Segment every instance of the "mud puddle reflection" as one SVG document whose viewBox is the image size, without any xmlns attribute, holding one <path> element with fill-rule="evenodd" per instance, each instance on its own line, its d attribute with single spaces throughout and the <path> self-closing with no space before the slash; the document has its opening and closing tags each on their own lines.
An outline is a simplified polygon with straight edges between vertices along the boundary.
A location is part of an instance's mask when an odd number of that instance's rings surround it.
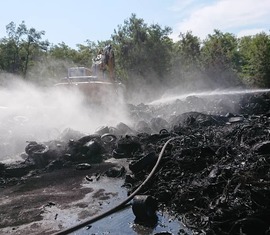
<svg viewBox="0 0 270 235">
<path fill-rule="evenodd" d="M 110 234 L 114 235 L 123 234 L 145 235 L 156 234 L 163 232 L 167 232 L 169 234 L 178 234 L 180 230 L 187 233 L 185 234 L 191 234 L 180 221 L 166 213 L 158 211 L 157 214 L 158 219 L 154 225 L 150 226 L 146 226 L 140 225 L 135 223 L 135 216 L 132 211 L 132 207 L 130 203 L 130 205 L 123 209 L 104 218 L 97 221 L 92 224 L 73 233 L 73 234 L 84 235 L 93 234 L 97 235 Z M 126 189 L 122 186 L 125 180 L 117 179 L 102 178 L 101 181 L 91 186 L 95 191 L 100 192 L 100 196 L 98 198 L 100 205 L 102 202 L 102 208 L 99 212 L 103 212 L 115 206 L 126 199 L 127 195 Z M 106 191 L 100 191 L 100 185 L 105 185 Z M 108 200 L 101 200 L 106 198 L 106 195 L 114 195 Z M 88 185 L 83 185 L 86 187 Z"/>
<path fill-rule="evenodd" d="M 98 235 L 110 234 L 113 235 L 125 234 L 144 235 L 157 234 L 167 232 L 167 234 L 179 234 L 179 231 L 185 232 L 182 234 L 191 234 L 187 228 L 178 220 L 167 213 L 159 211 L 157 213 L 157 219 L 156 223 L 150 226 L 144 226 L 135 223 L 135 216 L 132 211 L 131 201 L 130 205 L 123 209 L 97 221 L 72 233 L 72 234 L 85 235 L 93 234 Z M 93 192 L 85 196 L 81 201 L 77 201 L 76 204 L 84 205 L 85 202 L 89 202 L 89 205 L 81 210 L 77 217 L 73 215 L 69 216 L 68 211 L 60 213 L 64 216 L 58 216 L 58 222 L 61 220 L 65 228 L 71 227 L 76 225 L 108 210 L 125 200 L 127 196 L 127 190 L 123 187 L 124 181 L 123 179 L 114 179 L 103 177 L 95 182 L 81 184 L 85 188 L 89 188 L 93 189 Z M 56 213 L 56 211 L 51 211 L 52 215 Z"/>
</svg>

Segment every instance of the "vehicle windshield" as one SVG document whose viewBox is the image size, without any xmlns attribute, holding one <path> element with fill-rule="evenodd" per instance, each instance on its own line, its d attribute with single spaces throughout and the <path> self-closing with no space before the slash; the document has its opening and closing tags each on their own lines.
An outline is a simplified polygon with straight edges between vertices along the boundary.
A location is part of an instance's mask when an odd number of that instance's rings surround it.
<svg viewBox="0 0 270 235">
<path fill-rule="evenodd" d="M 68 71 L 68 77 L 74 77 L 87 76 L 91 76 L 91 72 L 90 70 L 83 67 L 78 67 L 74 68 L 69 68 Z"/>
</svg>

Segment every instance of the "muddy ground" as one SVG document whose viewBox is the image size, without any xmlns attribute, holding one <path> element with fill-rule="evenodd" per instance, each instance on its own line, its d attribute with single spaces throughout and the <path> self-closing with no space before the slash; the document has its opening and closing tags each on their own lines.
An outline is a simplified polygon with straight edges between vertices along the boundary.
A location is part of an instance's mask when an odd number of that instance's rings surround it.
<svg viewBox="0 0 270 235">
<path fill-rule="evenodd" d="M 119 198 L 119 185 L 115 188 L 105 185 L 109 183 L 112 184 L 112 182 L 102 181 L 96 182 L 102 174 L 114 164 L 108 163 L 94 164 L 90 169 L 83 171 L 71 167 L 43 173 L 42 172 L 36 173 L 30 176 L 21 177 L 16 183 L 14 179 L 1 189 L 0 193 L 2 199 L 0 204 L 1 212 L 0 229 L 1 233 L 10 234 L 50 234 L 70 226 L 96 214 L 103 210 L 104 204 L 106 209 L 108 199 L 114 198 Z"/>
<path fill-rule="evenodd" d="M 130 194 L 139 186 L 148 175 L 154 165 L 165 142 L 173 138 L 165 150 L 160 164 L 149 184 L 144 187 L 141 193 L 153 196 L 157 201 L 160 209 L 175 215 L 194 234 L 269 234 L 270 202 L 270 173 L 269 169 L 270 159 L 270 96 L 268 92 L 256 93 L 207 96 L 191 96 L 168 103 L 129 105 L 129 114 L 135 125 L 131 126 L 121 123 L 114 127 L 103 126 L 94 135 L 82 136 L 72 130 L 67 130 L 60 139 L 44 143 L 30 142 L 26 147 L 22 162 L 14 165 L 1 164 L 1 195 L 3 199 L 0 205 L 1 216 L 0 229 L 9 234 L 21 234 L 16 226 L 23 225 L 28 233 L 40 231 L 40 223 L 50 228 L 42 228 L 42 234 L 50 234 L 68 227 L 65 216 L 58 214 L 56 210 L 48 214 L 49 208 L 67 207 L 70 211 L 80 209 L 75 220 L 80 221 L 102 211 L 102 205 L 105 199 L 117 198 L 117 192 L 106 188 L 81 187 L 87 183 L 95 181 L 101 176 L 110 179 L 121 178 L 126 189 Z M 89 203 L 82 201 L 88 193 L 97 196 Z M 110 159 L 114 159 L 114 163 L 105 163 Z M 179 229 L 178 234 L 184 234 L 183 229 Z M 34 195 L 40 195 L 37 199 Z"/>
</svg>

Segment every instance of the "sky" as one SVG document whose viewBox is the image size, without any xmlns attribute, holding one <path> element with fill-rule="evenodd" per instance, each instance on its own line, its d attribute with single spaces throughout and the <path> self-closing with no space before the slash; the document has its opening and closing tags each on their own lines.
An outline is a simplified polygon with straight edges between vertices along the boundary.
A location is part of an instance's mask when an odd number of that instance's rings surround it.
<svg viewBox="0 0 270 235">
<path fill-rule="evenodd" d="M 232 33 L 239 37 L 247 35 L 253 35 L 263 31 L 269 34 L 270 26 L 269 14 L 270 10 L 270 0 L 105 0 L 101 1 L 97 0 L 48 0 L 44 1 L 34 0 L 11 0 L 7 1 L 1 1 L 0 26 L 0 38 L 6 37 L 6 25 L 13 21 L 18 26 L 23 20 L 28 28 L 32 27 L 39 31 L 45 30 L 45 34 L 41 39 L 48 40 L 51 44 L 56 45 L 63 42 L 71 48 L 77 48 L 76 44 L 86 44 L 86 39 L 93 42 L 109 40 L 114 32 L 119 26 L 124 25 L 124 21 L 129 19 L 134 12 L 137 18 L 142 18 L 147 25 L 158 24 L 162 27 L 168 26 L 172 28 L 173 33 L 169 36 L 175 40 L 179 40 L 179 34 L 190 31 L 196 36 L 203 40 L 216 29 L 226 32 Z"/>
</svg>

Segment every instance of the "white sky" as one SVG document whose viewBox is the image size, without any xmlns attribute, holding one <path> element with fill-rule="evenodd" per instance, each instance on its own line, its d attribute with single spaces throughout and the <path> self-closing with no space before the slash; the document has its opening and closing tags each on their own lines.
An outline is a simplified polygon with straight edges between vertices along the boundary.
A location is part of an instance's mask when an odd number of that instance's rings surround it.
<svg viewBox="0 0 270 235">
<path fill-rule="evenodd" d="M 270 0 L 179 0 L 105 0 L 101 1 L 95 0 L 48 0 L 44 1 L 32 0 L 11 0 L 7 1 L 1 1 L 0 24 L 0 38 L 6 37 L 6 25 L 12 21 L 18 26 L 24 20 L 27 27 L 33 27 L 38 31 L 44 30 L 46 33 L 43 39 L 48 39 L 50 43 L 57 44 L 63 42 L 71 47 L 76 48 L 76 44 L 84 44 L 87 39 L 91 41 L 101 41 L 109 39 L 118 25 L 123 25 L 125 20 L 129 19 L 132 13 L 135 13 L 138 18 L 143 18 L 146 24 L 157 23 L 163 27 L 168 26 L 173 29 L 172 38 L 177 39 L 180 32 L 184 33 L 188 31 L 192 31 L 194 35 L 199 36 L 202 40 L 215 29 L 219 29 L 223 32 L 233 33 L 237 36 L 252 35 L 262 31 L 269 33 L 270 27 L 269 15 L 270 9 Z"/>
</svg>

